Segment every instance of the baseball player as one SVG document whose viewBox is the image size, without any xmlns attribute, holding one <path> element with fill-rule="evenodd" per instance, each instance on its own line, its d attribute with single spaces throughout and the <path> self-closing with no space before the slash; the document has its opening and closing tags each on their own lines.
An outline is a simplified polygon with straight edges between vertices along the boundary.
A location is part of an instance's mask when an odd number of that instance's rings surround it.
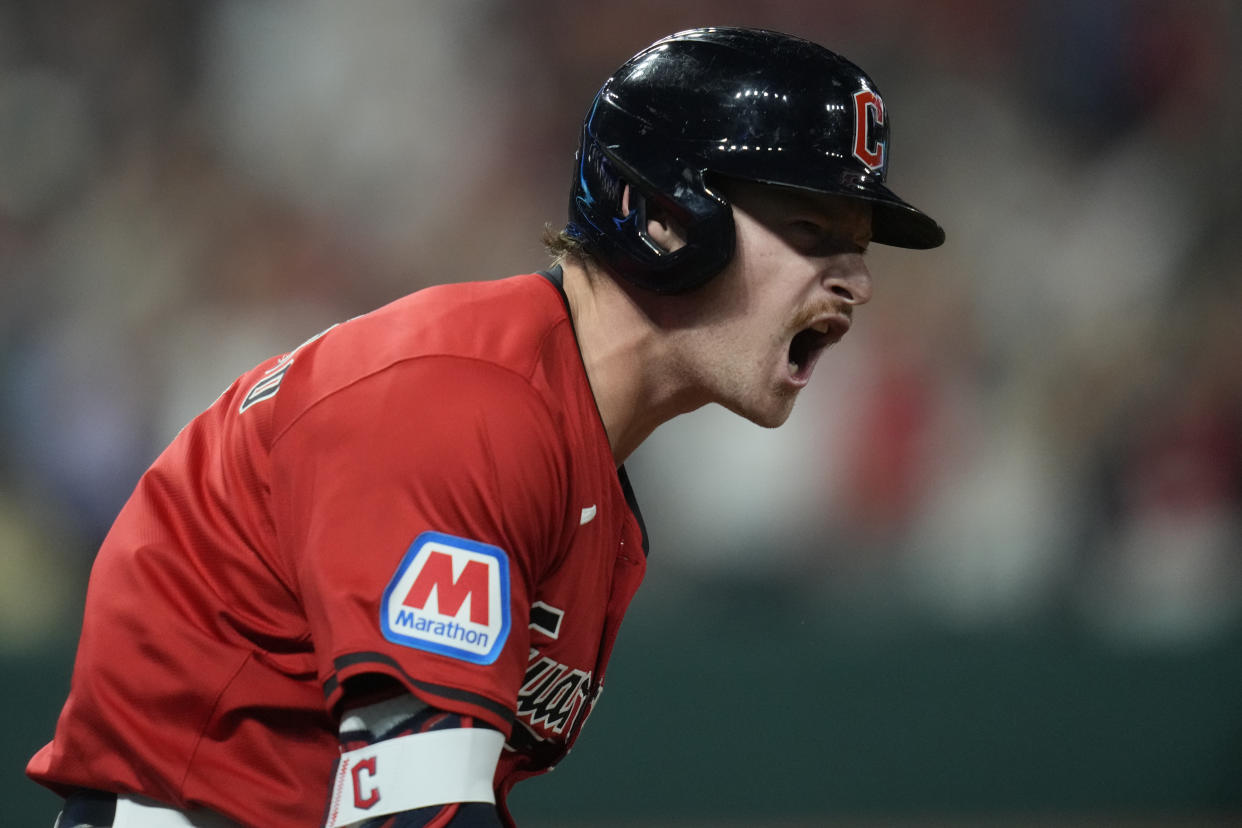
<svg viewBox="0 0 1242 828">
<path fill-rule="evenodd" d="M 859 68 L 818 45 L 773 31 L 720 28 L 681 32 L 640 51 L 604 83 L 584 121 L 565 230 L 548 241 L 557 261 L 545 271 L 494 281 L 429 288 L 336 326 L 242 376 L 182 432 L 143 476 L 101 547 L 91 575 L 71 689 L 51 742 L 30 759 L 28 775 L 66 797 L 59 828 L 202 826 L 513 826 L 504 798 L 515 783 L 554 767 L 576 740 L 600 692 L 619 624 L 644 574 L 649 543 L 622 462 L 660 423 L 713 401 L 769 428 L 783 423 L 823 352 L 843 336 L 873 289 L 863 255 L 870 242 L 927 249 L 944 241 L 940 226 L 885 187 L 890 117 L 878 89 Z"/>
</svg>

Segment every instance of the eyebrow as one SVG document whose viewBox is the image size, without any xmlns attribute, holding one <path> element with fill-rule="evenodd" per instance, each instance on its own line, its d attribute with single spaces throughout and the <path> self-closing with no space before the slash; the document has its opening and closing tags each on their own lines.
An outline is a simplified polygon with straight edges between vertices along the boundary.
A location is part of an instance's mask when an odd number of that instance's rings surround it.
<svg viewBox="0 0 1242 828">
<path fill-rule="evenodd" d="M 775 187 L 772 195 L 776 201 L 785 201 L 787 207 L 794 209 L 803 208 L 833 216 L 850 215 L 860 212 L 870 213 L 870 202 L 841 195 L 803 191 L 791 188 Z"/>
<path fill-rule="evenodd" d="M 818 214 L 839 228 L 843 225 L 847 225 L 852 228 L 855 223 L 866 224 L 868 231 L 867 237 L 869 242 L 871 237 L 871 225 L 873 214 L 863 203 L 853 203 L 849 200 L 838 197 L 826 202 L 813 196 L 807 199 L 798 199 L 804 204 L 804 208 Z M 854 236 L 851 231 L 847 235 Z"/>
<path fill-rule="evenodd" d="M 755 206 L 750 206 L 749 210 L 772 211 L 773 217 L 783 212 L 795 213 L 801 211 L 813 212 L 836 225 L 851 224 L 855 221 L 866 221 L 870 232 L 873 213 L 867 201 L 834 194 L 814 192 L 771 184 L 756 183 L 748 183 L 756 188 L 749 193 L 744 190 L 725 193 L 731 202 L 744 209 L 748 208 L 746 202 L 754 198 L 760 203 Z M 870 244 L 873 235 L 869 232 L 865 243 Z M 841 235 L 854 239 L 854 233 L 850 232 Z"/>
<path fill-rule="evenodd" d="M 868 210 L 864 210 L 865 204 L 855 205 L 852 200 L 836 197 L 827 204 L 813 197 L 807 207 L 823 216 L 832 225 L 830 234 L 839 239 L 857 246 L 860 253 L 865 254 L 873 241 L 872 213 Z M 862 228 L 855 225 L 865 224 L 866 232 L 865 238 L 861 238 L 859 232 Z"/>
</svg>

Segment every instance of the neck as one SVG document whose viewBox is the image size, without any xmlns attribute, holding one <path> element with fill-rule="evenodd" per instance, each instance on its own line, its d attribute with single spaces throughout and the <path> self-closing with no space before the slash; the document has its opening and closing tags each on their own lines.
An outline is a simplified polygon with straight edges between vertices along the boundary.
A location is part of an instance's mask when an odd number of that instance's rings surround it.
<svg viewBox="0 0 1242 828">
<path fill-rule="evenodd" d="M 565 290 L 589 382 L 618 467 L 661 424 L 706 403 L 677 368 L 674 344 L 644 306 L 645 297 L 597 269 L 571 261 L 563 264 Z"/>
</svg>

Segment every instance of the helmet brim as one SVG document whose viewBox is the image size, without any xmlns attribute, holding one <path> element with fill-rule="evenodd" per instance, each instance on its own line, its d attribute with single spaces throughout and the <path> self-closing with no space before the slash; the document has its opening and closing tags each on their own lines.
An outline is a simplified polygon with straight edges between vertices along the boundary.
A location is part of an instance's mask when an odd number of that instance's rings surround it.
<svg viewBox="0 0 1242 828">
<path fill-rule="evenodd" d="M 871 202 L 873 207 L 872 220 L 872 242 L 906 249 L 929 249 L 941 246 L 946 238 L 945 231 L 935 220 L 912 205 L 901 199 L 885 186 L 879 185 L 865 195 L 852 196 Z"/>
<path fill-rule="evenodd" d="M 723 173 L 728 176 L 747 179 L 758 183 L 860 200 L 872 205 L 872 242 L 907 249 L 930 249 L 942 245 L 946 238 L 945 230 L 931 217 L 899 197 L 885 185 L 875 180 L 832 180 L 811 185 L 794 180 L 778 171 L 776 175 L 745 176 L 732 172 Z"/>
</svg>

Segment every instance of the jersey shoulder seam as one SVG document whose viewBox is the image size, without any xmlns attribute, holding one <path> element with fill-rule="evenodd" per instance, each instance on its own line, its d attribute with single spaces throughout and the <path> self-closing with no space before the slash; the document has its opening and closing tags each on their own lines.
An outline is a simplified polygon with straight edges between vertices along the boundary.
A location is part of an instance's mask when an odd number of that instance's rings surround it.
<svg viewBox="0 0 1242 828">
<path fill-rule="evenodd" d="M 295 415 L 271 438 L 268 451 L 274 450 L 279 441 L 310 412 L 334 397 L 369 380 L 373 379 L 386 372 L 412 363 L 427 360 L 460 360 L 482 365 L 517 378 L 525 385 L 539 402 L 541 407 L 551 420 L 552 412 L 542 394 L 534 387 L 530 376 L 487 359 L 465 355 L 433 353 L 415 355 L 395 360 L 370 372 L 354 378 L 318 396 Z"/>
</svg>

